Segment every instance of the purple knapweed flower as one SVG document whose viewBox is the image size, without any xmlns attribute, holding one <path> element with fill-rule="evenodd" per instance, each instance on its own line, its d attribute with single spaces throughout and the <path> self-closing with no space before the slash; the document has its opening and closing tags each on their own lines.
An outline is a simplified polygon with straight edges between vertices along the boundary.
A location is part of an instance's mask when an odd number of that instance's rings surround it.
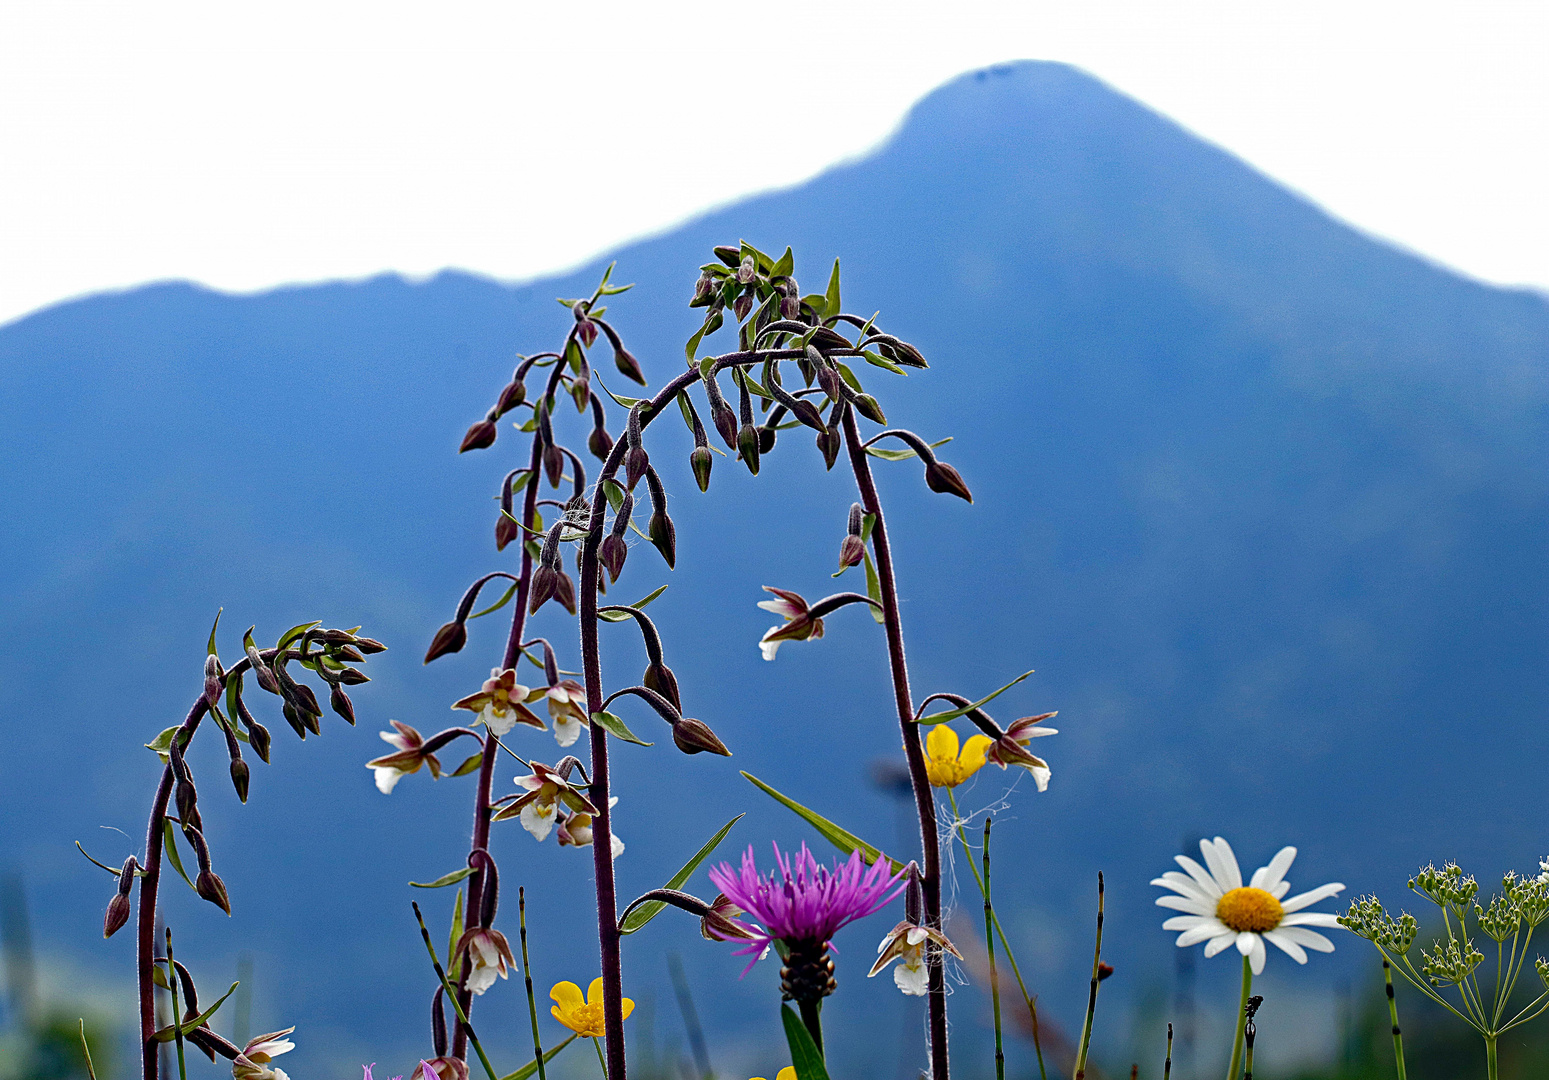
<svg viewBox="0 0 1549 1080">
<path fill-rule="evenodd" d="M 374 1080 L 373 1071 L 375 1063 L 363 1066 L 363 1080 Z M 392 1080 L 403 1080 L 401 1074 L 392 1078 Z"/>
<path fill-rule="evenodd" d="M 890 861 L 881 856 L 868 869 L 859 850 L 853 851 L 848 860 L 830 869 L 819 865 L 804 843 L 792 857 L 783 854 L 776 843 L 774 847 L 778 870 L 763 878 L 758 874 L 752 846 L 743 855 L 740 873 L 724 862 L 709 871 L 710 880 L 728 900 L 758 921 L 748 928 L 751 941 L 734 954 L 753 956 L 743 974 L 765 955 L 774 940 L 779 939 L 794 949 L 799 946 L 823 952 L 836 931 L 849 923 L 875 912 L 896 897 L 905 887 L 904 873 L 890 874 Z M 726 935 L 722 940 L 738 940 Z"/>
</svg>

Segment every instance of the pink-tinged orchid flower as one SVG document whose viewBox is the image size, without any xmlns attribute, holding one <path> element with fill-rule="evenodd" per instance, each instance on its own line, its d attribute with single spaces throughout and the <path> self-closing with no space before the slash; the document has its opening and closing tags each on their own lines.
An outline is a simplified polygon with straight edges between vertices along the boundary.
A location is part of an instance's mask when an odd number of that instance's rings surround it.
<svg viewBox="0 0 1549 1080">
<path fill-rule="evenodd" d="M 515 960 L 507 940 L 501 932 L 487 927 L 475 927 L 466 931 L 458 942 L 453 953 L 453 962 L 465 953 L 470 963 L 464 984 L 473 994 L 482 995 L 498 978 L 508 978 L 508 969 L 515 966 Z"/>
<path fill-rule="evenodd" d="M 516 784 L 526 792 L 498 811 L 492 820 L 499 821 L 518 816 L 524 828 L 540 842 L 547 837 L 557 823 L 561 804 L 573 812 L 596 815 L 597 809 L 591 802 L 557 772 L 543 764 L 535 761 L 530 763 L 533 771 L 530 775 L 516 777 Z"/>
<path fill-rule="evenodd" d="M 434 754 L 423 752 L 424 740 L 417 730 L 395 720 L 390 722 L 397 732 L 381 732 L 380 737 L 396 749 L 395 753 L 369 761 L 366 766 L 374 770 L 376 787 L 384 794 L 389 794 L 403 776 L 417 772 L 422 765 L 427 765 L 434 778 L 440 778 L 440 763 Z"/>
<path fill-rule="evenodd" d="M 273 1059 L 293 1049 L 295 1044 L 286 1037 L 296 1030 L 292 1027 L 283 1030 L 258 1036 L 250 1040 L 233 1061 L 232 1066 L 234 1080 L 288 1080 L 287 1074 L 283 1070 L 270 1067 Z"/>
<path fill-rule="evenodd" d="M 904 921 L 896 925 L 884 938 L 878 948 L 878 958 L 867 977 L 874 977 L 895 960 L 900 962 L 893 972 L 895 984 L 907 996 L 922 996 L 926 995 L 928 975 L 926 950 L 933 945 L 961 960 L 961 955 L 943 933 Z"/>
<path fill-rule="evenodd" d="M 562 846 L 590 846 L 594 839 L 594 815 L 586 812 L 565 813 L 561 812 L 558 821 L 558 843 Z M 610 832 L 611 850 L 612 858 L 617 859 L 625 849 L 625 845 L 616 832 Z M 618 803 L 618 797 L 614 796 L 609 799 L 610 809 Z"/>
<path fill-rule="evenodd" d="M 560 747 L 569 747 L 579 739 L 583 725 L 589 723 L 589 716 L 586 710 L 586 690 L 573 679 L 564 679 L 552 686 L 534 691 L 528 700 L 534 700 L 538 697 L 546 697 L 548 710 L 554 723 L 554 734 Z"/>
<path fill-rule="evenodd" d="M 988 751 L 987 759 L 1004 769 L 1009 765 L 1017 765 L 1027 768 L 1033 776 L 1039 792 L 1046 791 L 1051 775 L 1051 771 L 1046 761 L 1030 753 L 1026 748 L 1031 739 L 1059 734 L 1057 729 L 1038 726 L 1040 722 L 1056 716 L 1056 711 L 1035 716 L 1021 718 L 1015 721 L 1006 732 Z"/>
<path fill-rule="evenodd" d="M 764 585 L 764 589 L 776 598 L 759 602 L 758 607 L 782 616 L 786 621 L 783 625 L 771 627 L 758 642 L 764 659 L 770 661 L 774 660 L 780 644 L 788 640 L 805 640 L 821 638 L 824 632 L 822 618 L 813 619 L 810 614 L 810 606 L 799 593 Z"/>
<path fill-rule="evenodd" d="M 462 709 L 477 713 L 481 721 L 497 736 L 504 736 L 518 723 L 545 730 L 544 722 L 523 704 L 530 692 L 529 688 L 516 682 L 515 669 L 496 669 L 491 670 L 491 677 L 484 682 L 480 692 L 460 699 L 452 705 L 453 710 Z"/>
</svg>

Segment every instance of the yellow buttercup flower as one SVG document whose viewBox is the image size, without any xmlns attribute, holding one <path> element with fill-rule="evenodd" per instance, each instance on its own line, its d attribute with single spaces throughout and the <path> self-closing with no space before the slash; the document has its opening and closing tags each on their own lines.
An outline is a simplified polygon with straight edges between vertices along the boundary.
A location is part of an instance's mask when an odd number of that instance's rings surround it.
<svg viewBox="0 0 1549 1080">
<path fill-rule="evenodd" d="M 551 999 L 557 1003 L 551 1009 L 552 1014 L 561 1023 L 583 1037 L 600 1037 L 605 1035 L 605 1026 L 603 996 L 603 981 L 600 977 L 593 980 L 584 1000 L 578 985 L 567 981 L 556 984 L 551 991 Z M 622 1015 L 626 1019 L 633 1011 L 634 1001 L 625 997 L 622 1001 Z"/>
<path fill-rule="evenodd" d="M 982 734 L 973 734 L 961 748 L 958 735 L 947 724 L 936 724 L 925 739 L 927 777 L 932 786 L 953 788 L 967 780 L 986 763 L 988 751 L 995 741 Z"/>
<path fill-rule="evenodd" d="M 796 1080 L 796 1072 L 793 1066 L 786 1066 L 777 1073 L 776 1080 Z M 759 1077 L 755 1077 L 750 1080 L 765 1080 L 765 1078 Z"/>
</svg>

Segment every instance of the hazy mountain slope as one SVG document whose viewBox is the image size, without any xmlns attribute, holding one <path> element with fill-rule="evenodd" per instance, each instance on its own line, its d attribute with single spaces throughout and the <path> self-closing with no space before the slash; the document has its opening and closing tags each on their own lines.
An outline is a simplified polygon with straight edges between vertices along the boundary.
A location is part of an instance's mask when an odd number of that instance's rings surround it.
<svg viewBox="0 0 1549 1080">
<path fill-rule="evenodd" d="M 1364 237 L 1072 68 L 1026 63 L 965 77 L 928 97 L 881 151 L 794 190 L 751 200 L 619 252 L 619 277 L 640 283 L 611 309 L 656 384 L 680 370 L 694 270 L 714 242 L 792 243 L 809 289 L 843 256 L 847 307 L 883 315 L 933 361 L 909 380 L 870 376 L 893 421 L 939 438 L 977 495 L 974 508 L 924 492 L 914 465 L 880 466 L 898 543 L 916 690 L 987 691 L 1029 666 L 1040 672 L 1005 698 L 1002 716 L 1059 708 L 1050 793 L 1019 787 L 1003 830 L 1002 894 L 1050 1010 L 1074 1023 L 1094 871 L 1108 870 L 1116 991 L 1166 977 L 1172 949 L 1146 885 L 1189 835 L 1225 833 L 1254 866 L 1287 841 L 1303 849 L 1292 880 L 1395 893 L 1414 860 L 1465 857 L 1490 874 L 1549 851 L 1541 815 L 1515 807 L 1544 762 L 1549 606 L 1543 571 L 1549 548 L 1549 308 L 1541 297 L 1477 285 Z M 194 693 L 207 623 L 223 603 L 230 648 L 250 622 L 270 637 L 302 617 L 360 623 L 395 647 L 357 698 L 363 725 L 297 748 L 287 731 L 242 812 L 227 809 L 219 756 L 197 757 L 216 857 L 237 905 L 229 925 L 175 892 L 173 918 L 215 985 L 240 947 L 260 953 L 256 1023 L 308 1023 L 297 1066 L 408 1059 L 429 992 L 401 885 L 457 866 L 470 791 L 411 779 L 383 800 L 362 767 L 387 716 L 433 727 L 493 662 L 499 627 L 480 625 L 465 653 L 423 669 L 418 656 L 469 578 L 510 561 L 492 551 L 493 494 L 515 444 L 457 459 L 456 442 L 523 352 L 556 344 L 567 316 L 551 299 L 585 289 L 598 267 L 518 289 L 450 273 L 417 285 L 393 278 L 232 298 L 170 284 L 63 305 L 0 329 L 0 484 L 10 509 L 0 568 L 0 730 L 20 783 L 0 788 L 5 858 L 27 867 L 47 944 L 128 974 L 131 942 L 91 945 L 109 883 L 68 848 L 77 836 L 115 862 L 141 823 L 156 763 L 135 746 L 181 715 Z M 852 492 L 793 431 L 755 480 L 719 458 L 709 496 L 694 493 L 681 428 L 660 441 L 680 537 L 679 568 L 657 609 L 688 702 L 737 752 L 729 763 L 621 750 L 622 890 L 650 888 L 733 812 L 751 809 L 733 844 L 803 835 L 735 775 L 744 767 L 896 847 L 894 814 L 866 781 L 868 762 L 897 752 L 879 634 L 862 614 L 838 615 L 826 639 L 758 660 L 759 584 L 825 592 Z M 584 902 L 589 862 L 512 832 L 498 839 L 507 881 L 529 885 L 541 936 L 537 980 L 590 979 L 596 964 Z M 682 948 L 724 1038 L 773 1045 L 771 971 L 736 984 L 734 961 L 665 917 L 631 951 L 640 984 L 663 985 L 662 942 Z M 892 988 L 858 978 L 880 920 L 842 936 L 839 1030 L 899 1011 Z M 1367 959 L 1350 941 L 1332 961 L 1283 975 L 1285 991 L 1326 987 L 1335 970 Z M 667 578 L 643 547 L 618 588 L 629 599 Z M 640 665 L 626 635 L 609 631 L 610 678 L 634 678 Z M 743 142 L 726 141 L 706 167 L 756 168 Z M 497 1032 L 516 1003 L 514 984 L 485 1001 Z M 977 808 L 999 797 L 998 772 L 965 796 Z M 567 642 L 572 632 L 547 611 L 540 624 Z"/>
</svg>

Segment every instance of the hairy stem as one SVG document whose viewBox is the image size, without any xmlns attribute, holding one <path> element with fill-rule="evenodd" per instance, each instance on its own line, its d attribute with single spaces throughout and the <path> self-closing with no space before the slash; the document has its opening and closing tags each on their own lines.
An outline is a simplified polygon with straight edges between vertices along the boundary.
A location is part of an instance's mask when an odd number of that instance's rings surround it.
<svg viewBox="0 0 1549 1080">
<path fill-rule="evenodd" d="M 844 438 L 864 510 L 875 517 L 871 537 L 879 578 L 890 667 L 900 725 L 919 821 L 922 849 L 922 889 L 927 927 L 942 930 L 939 842 L 934 797 L 927 775 L 922 743 L 911 698 L 893 563 L 884 518 L 868 459 L 852 409 L 845 408 L 843 418 Z M 949 1080 L 949 1063 L 944 964 L 939 954 L 928 963 L 928 1005 L 932 1080 Z"/>
</svg>

